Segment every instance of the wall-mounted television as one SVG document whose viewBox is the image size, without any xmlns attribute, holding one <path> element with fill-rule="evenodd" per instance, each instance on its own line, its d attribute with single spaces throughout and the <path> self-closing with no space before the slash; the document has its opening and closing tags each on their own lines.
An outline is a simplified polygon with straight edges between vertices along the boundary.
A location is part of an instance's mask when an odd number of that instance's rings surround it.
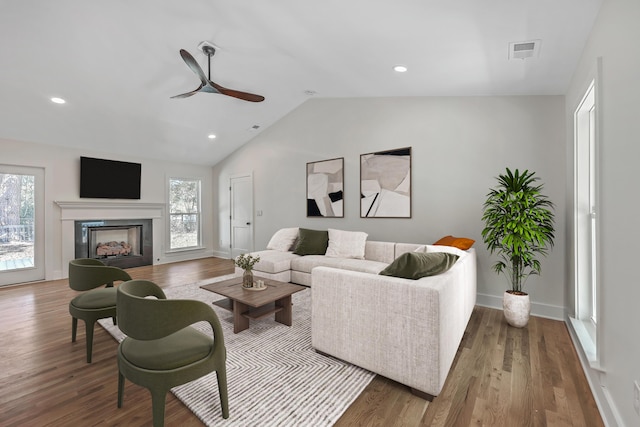
<svg viewBox="0 0 640 427">
<path fill-rule="evenodd" d="M 80 157 L 80 198 L 98 198 L 121 199 L 140 199 L 141 179 L 141 164 L 128 162 L 86 157 Z"/>
</svg>

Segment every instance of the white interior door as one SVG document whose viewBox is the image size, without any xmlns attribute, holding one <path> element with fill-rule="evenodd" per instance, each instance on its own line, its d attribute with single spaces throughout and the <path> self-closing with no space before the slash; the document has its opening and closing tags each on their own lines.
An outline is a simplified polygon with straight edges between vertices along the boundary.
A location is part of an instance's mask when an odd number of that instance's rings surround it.
<svg viewBox="0 0 640 427">
<path fill-rule="evenodd" d="M 235 176 L 230 178 L 230 221 L 231 227 L 230 231 L 231 257 L 234 258 L 243 253 L 251 252 L 254 246 L 253 235 L 253 182 L 252 175 L 247 175 Z"/>
<path fill-rule="evenodd" d="M 44 257 L 44 169 L 37 168 L 0 165 L 0 286 L 4 285 L 44 280 L 45 276 Z"/>
</svg>

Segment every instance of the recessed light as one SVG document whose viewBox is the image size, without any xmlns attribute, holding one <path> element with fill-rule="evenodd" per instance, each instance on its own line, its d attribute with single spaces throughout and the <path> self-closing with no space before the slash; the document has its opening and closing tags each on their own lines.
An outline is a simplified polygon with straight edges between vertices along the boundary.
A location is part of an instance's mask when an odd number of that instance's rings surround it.
<svg viewBox="0 0 640 427">
<path fill-rule="evenodd" d="M 214 134 L 209 134 L 208 137 L 210 139 L 215 139 L 216 137 L 216 135 Z"/>
<path fill-rule="evenodd" d="M 406 66 L 402 65 L 397 65 L 393 67 L 394 71 L 401 73 L 403 73 L 407 71 L 408 69 Z"/>
<path fill-rule="evenodd" d="M 58 104 L 63 104 L 67 102 L 63 99 L 58 97 L 52 97 L 50 100 L 55 103 Z"/>
</svg>

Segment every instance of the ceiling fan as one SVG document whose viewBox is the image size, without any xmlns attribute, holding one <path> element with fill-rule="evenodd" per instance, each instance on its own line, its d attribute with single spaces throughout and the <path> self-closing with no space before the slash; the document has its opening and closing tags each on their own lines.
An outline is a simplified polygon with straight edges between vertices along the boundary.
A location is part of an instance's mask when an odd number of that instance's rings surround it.
<svg viewBox="0 0 640 427">
<path fill-rule="evenodd" d="M 208 58 L 208 75 L 205 75 L 202 69 L 192 55 L 184 49 L 180 49 L 180 54 L 187 66 L 200 78 L 201 82 L 200 86 L 196 89 L 190 92 L 170 97 L 172 98 L 184 98 L 189 97 L 199 92 L 214 93 L 221 94 L 252 102 L 260 102 L 265 99 L 263 96 L 225 88 L 212 81 L 210 76 L 211 72 L 211 59 L 217 49 L 208 42 L 204 42 L 199 46 Z"/>
</svg>

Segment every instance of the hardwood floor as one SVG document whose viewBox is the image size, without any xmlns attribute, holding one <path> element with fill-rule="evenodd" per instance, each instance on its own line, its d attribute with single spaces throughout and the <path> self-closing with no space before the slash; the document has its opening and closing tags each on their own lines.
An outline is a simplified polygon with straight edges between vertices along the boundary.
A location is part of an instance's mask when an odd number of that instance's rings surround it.
<svg viewBox="0 0 640 427">
<path fill-rule="evenodd" d="M 441 394 L 430 403 L 410 394 L 406 387 L 378 376 L 345 413 L 336 426 L 364 425 L 373 426 L 571 426 L 604 426 L 565 324 L 559 321 L 533 317 L 526 328 L 519 329 L 508 326 L 500 310 L 476 306 Z"/>
<path fill-rule="evenodd" d="M 500 310 L 476 307 L 471 319 L 442 393 L 430 403 L 411 394 L 406 387 L 378 375 L 337 422 L 336 426 L 604 426 L 564 322 L 533 317 L 526 329 L 508 328 Z M 71 321 L 67 303 L 75 294 L 64 279 L 31 284 L 0 288 L 0 322 L 3 331 L 0 340 L 0 426 L 151 426 L 151 403 L 148 391 L 130 382 L 126 384 L 123 408 L 117 409 L 117 381 L 116 342 L 100 325 L 95 328 L 92 365 L 85 362 L 84 325 L 79 326 L 77 343 L 71 343 Z M 132 278 L 146 278 L 163 287 L 177 286 L 234 271 L 231 260 L 207 259 L 128 269 Z M 167 394 L 166 425 L 186 427 L 203 425 L 179 400 Z"/>
</svg>

